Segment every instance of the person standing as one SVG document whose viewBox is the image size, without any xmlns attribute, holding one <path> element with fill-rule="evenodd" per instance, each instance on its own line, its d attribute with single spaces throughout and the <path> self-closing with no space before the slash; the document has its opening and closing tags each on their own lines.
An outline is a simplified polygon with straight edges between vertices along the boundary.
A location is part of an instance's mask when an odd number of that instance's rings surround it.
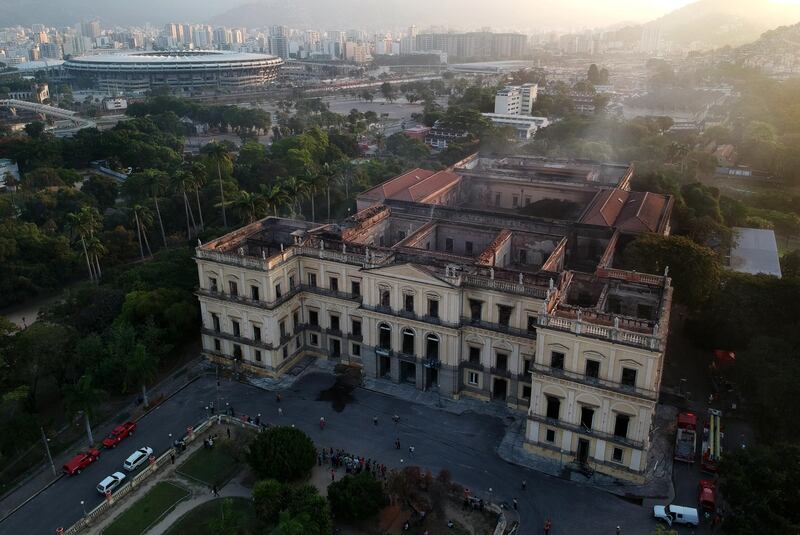
<svg viewBox="0 0 800 535">
<path fill-rule="evenodd" d="M 525 480 L 523 480 L 521 486 L 523 491 L 526 490 L 527 485 L 527 481 Z"/>
<path fill-rule="evenodd" d="M 515 498 L 511 501 L 513 501 L 513 506 L 514 510 L 518 510 L 518 502 L 516 498 Z"/>
<path fill-rule="evenodd" d="M 621 535 L 621 527 L 618 525 L 616 528 L 615 535 Z"/>
<path fill-rule="evenodd" d="M 378 417 L 376 416 L 373 417 L 373 422 L 374 426 L 377 426 L 378 424 Z"/>
<path fill-rule="evenodd" d="M 282 408 L 280 406 L 278 409 L 278 415 L 279 417 L 282 416 L 283 412 Z"/>
<path fill-rule="evenodd" d="M 549 535 L 552 525 L 551 521 L 549 518 L 545 521 L 544 526 L 544 533 L 545 535 Z"/>
</svg>

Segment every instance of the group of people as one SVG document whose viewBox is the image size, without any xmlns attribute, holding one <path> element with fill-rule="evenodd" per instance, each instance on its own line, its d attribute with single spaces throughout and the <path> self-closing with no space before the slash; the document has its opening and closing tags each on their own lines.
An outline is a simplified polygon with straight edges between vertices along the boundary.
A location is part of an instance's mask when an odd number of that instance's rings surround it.
<svg viewBox="0 0 800 535">
<path fill-rule="evenodd" d="M 318 454 L 318 465 L 321 466 L 326 462 L 330 463 L 332 475 L 332 479 L 335 479 L 335 470 L 344 467 L 347 474 L 357 474 L 363 472 L 371 473 L 376 477 L 386 479 L 387 466 L 374 460 L 359 456 L 352 455 L 340 449 L 335 451 L 333 448 L 323 448 Z"/>
</svg>

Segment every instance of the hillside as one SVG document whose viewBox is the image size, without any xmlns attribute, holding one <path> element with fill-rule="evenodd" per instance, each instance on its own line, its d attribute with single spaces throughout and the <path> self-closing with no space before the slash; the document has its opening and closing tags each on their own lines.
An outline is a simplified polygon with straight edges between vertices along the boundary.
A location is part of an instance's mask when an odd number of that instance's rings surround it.
<svg viewBox="0 0 800 535">
<path fill-rule="evenodd" d="M 660 31 L 663 39 L 676 43 L 686 45 L 696 43 L 705 48 L 710 48 L 728 45 L 735 46 L 751 42 L 759 38 L 762 33 L 778 26 L 800 21 L 800 6 L 780 4 L 767 0 L 701 0 L 687 5 L 644 25 L 644 27 Z"/>
</svg>

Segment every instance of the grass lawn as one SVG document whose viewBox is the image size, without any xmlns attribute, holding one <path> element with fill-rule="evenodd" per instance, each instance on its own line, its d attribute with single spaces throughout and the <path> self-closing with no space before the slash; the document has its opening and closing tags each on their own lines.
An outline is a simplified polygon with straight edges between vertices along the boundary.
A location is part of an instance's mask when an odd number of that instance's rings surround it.
<svg viewBox="0 0 800 535">
<path fill-rule="evenodd" d="M 159 482 L 130 508 L 117 518 L 113 523 L 103 530 L 103 535 L 138 535 L 142 533 L 163 515 L 170 510 L 181 500 L 190 494 L 186 489 L 167 482 Z"/>
<path fill-rule="evenodd" d="M 230 445 L 223 441 L 219 441 L 212 449 L 200 448 L 178 467 L 177 472 L 205 484 L 210 487 L 215 485 L 219 488 L 229 481 L 242 467 Z"/>
<path fill-rule="evenodd" d="M 241 498 L 229 498 L 210 501 L 200 505 L 187 513 L 168 529 L 166 535 L 216 535 L 224 530 L 224 533 L 235 533 L 239 535 L 254 535 L 258 532 L 255 514 L 252 503 L 249 499 Z"/>
</svg>

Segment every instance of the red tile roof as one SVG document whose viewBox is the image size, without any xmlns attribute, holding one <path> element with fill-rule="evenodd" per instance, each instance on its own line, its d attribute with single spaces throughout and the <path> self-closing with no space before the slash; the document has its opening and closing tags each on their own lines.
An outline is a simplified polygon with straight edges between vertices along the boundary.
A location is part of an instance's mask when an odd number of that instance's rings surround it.
<svg viewBox="0 0 800 535">
<path fill-rule="evenodd" d="M 387 198 L 406 201 L 419 202 L 441 190 L 450 186 L 460 180 L 460 176 L 448 171 L 442 171 L 438 172 L 417 168 L 389 180 L 361 195 L 372 200 L 381 201 Z"/>
<path fill-rule="evenodd" d="M 624 232 L 640 233 L 651 232 L 649 233 L 661 232 L 670 216 L 672 205 L 670 196 L 645 192 L 631 192 L 615 188 L 601 191 L 595 198 L 582 218 L 581 223 L 613 227 L 617 228 Z"/>
</svg>

